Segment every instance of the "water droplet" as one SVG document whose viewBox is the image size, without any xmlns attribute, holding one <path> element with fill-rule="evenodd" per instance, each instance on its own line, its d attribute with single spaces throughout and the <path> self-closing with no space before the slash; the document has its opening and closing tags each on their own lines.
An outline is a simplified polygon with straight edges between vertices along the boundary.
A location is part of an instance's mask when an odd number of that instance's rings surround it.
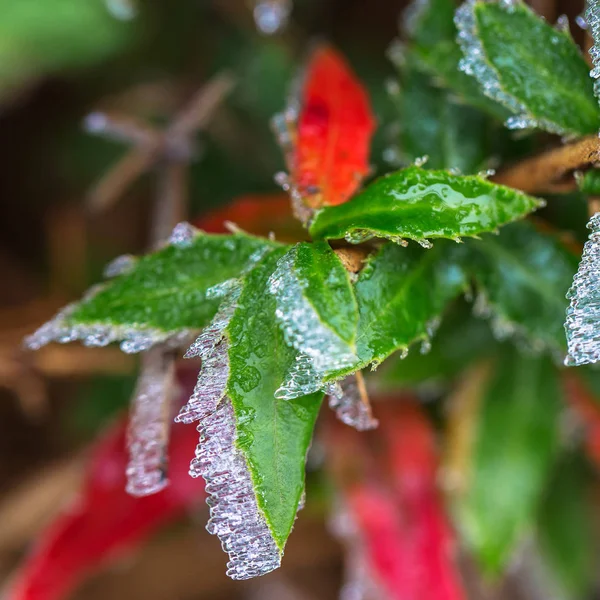
<svg viewBox="0 0 600 600">
<path fill-rule="evenodd" d="M 173 230 L 169 239 L 170 244 L 181 248 L 185 248 L 191 246 L 196 236 L 199 235 L 199 230 L 194 227 L 188 222 L 182 222 L 177 224 Z"/>
<path fill-rule="evenodd" d="M 426 249 L 430 249 L 433 248 L 433 244 L 431 241 L 424 239 L 417 239 L 417 243 L 422 247 Z"/>
<path fill-rule="evenodd" d="M 414 166 L 418 167 L 422 167 L 427 163 L 429 159 L 429 155 L 424 155 L 424 156 L 416 158 L 414 162 Z"/>
<path fill-rule="evenodd" d="M 272 35 L 283 30 L 287 25 L 292 8 L 292 4 L 291 0 L 256 0 L 253 12 L 255 23 L 258 30 L 265 35 Z"/>
</svg>

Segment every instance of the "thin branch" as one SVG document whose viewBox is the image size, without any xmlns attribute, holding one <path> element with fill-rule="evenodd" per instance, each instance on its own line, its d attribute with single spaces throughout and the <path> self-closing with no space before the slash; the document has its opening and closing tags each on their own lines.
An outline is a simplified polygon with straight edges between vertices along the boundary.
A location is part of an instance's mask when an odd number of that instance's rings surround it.
<svg viewBox="0 0 600 600">
<path fill-rule="evenodd" d="M 558 186 L 565 190 L 565 183 L 560 181 L 564 176 L 577 169 L 596 164 L 600 161 L 600 140 L 597 135 L 593 135 L 555 149 L 535 157 L 523 161 L 498 173 L 493 179 L 495 182 L 530 193 L 555 192 Z M 576 185 L 574 181 L 570 189 Z"/>
<path fill-rule="evenodd" d="M 370 419 L 374 419 L 373 418 L 372 408 L 365 381 L 363 375 L 361 371 L 357 371 L 354 375 L 356 381 L 357 387 L 361 401 L 365 408 Z"/>
</svg>

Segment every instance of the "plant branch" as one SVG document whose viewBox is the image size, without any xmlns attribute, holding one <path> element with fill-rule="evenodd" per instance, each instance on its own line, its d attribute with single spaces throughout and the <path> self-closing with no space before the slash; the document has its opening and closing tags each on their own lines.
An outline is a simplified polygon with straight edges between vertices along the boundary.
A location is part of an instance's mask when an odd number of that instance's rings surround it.
<svg viewBox="0 0 600 600">
<path fill-rule="evenodd" d="M 600 140 L 597 135 L 593 135 L 523 161 L 514 166 L 501 171 L 492 179 L 497 183 L 518 189 L 528 193 L 537 193 L 563 191 L 575 188 L 575 182 L 568 186 L 559 180 L 574 170 L 589 166 L 600 162 Z"/>
</svg>

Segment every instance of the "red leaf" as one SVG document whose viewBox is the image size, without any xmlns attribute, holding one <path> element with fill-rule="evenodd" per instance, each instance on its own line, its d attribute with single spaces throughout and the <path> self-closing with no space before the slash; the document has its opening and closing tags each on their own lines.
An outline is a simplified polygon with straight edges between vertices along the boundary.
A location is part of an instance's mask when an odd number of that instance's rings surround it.
<svg viewBox="0 0 600 600">
<path fill-rule="evenodd" d="M 417 402 L 404 400 L 378 404 L 377 410 L 381 425 L 381 430 L 371 435 L 371 440 L 377 440 L 376 444 L 364 444 L 365 435 L 346 430 L 342 435 L 355 441 L 338 444 L 338 439 L 332 439 L 335 467 L 351 517 L 357 527 L 373 577 L 389 598 L 407 600 L 459 600 L 465 597 L 454 560 L 454 541 L 437 487 L 437 455 L 434 430 Z M 346 452 L 345 465 L 339 452 Z"/>
<path fill-rule="evenodd" d="M 130 496 L 125 492 L 125 471 L 128 460 L 126 445 L 127 418 L 108 430 L 98 442 L 90 458 L 83 487 L 77 499 L 61 513 L 41 536 L 6 596 L 6 600 L 58 600 L 65 597 L 89 572 L 98 569 L 100 565 L 136 547 L 158 528 L 184 513 L 185 509 L 204 499 L 203 481 L 192 479 L 188 474 L 188 468 L 198 440 L 198 435 L 194 427 L 173 425 L 169 451 L 170 463 L 170 485 L 163 491 L 155 495 L 138 498 Z"/>
<path fill-rule="evenodd" d="M 294 186 L 306 205 L 312 208 L 340 204 L 348 200 L 358 189 L 364 176 L 369 173 L 369 162 L 370 142 L 375 126 L 367 93 L 342 56 L 330 46 L 321 46 L 314 52 L 309 63 L 301 97 L 301 107 L 297 125 L 294 146 L 289 158 L 290 175 Z"/>
<path fill-rule="evenodd" d="M 306 239 L 306 232 L 293 217 L 290 209 L 289 198 L 286 194 L 278 193 L 279 194 L 251 195 L 245 195 L 234 199 L 232 203 L 214 210 L 197 218 L 193 224 L 199 228 L 209 233 L 228 233 L 225 222 L 230 221 L 249 233 L 265 237 L 271 232 L 275 232 L 279 241 L 294 242 Z"/>
</svg>

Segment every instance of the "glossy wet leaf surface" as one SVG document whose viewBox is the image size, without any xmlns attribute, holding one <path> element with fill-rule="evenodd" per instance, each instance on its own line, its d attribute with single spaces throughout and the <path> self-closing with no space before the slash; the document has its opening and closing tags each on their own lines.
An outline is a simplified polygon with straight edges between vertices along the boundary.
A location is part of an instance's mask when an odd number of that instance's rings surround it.
<svg viewBox="0 0 600 600">
<path fill-rule="evenodd" d="M 469 261 L 480 296 L 480 311 L 496 319 L 496 332 L 502 336 L 516 334 L 528 341 L 532 347 L 541 350 L 548 348 L 559 354 L 564 351 L 566 344 L 563 324 L 565 311 L 568 304 L 565 296 L 577 267 L 577 257 L 570 251 L 552 234 L 539 232 L 531 223 L 523 222 L 504 228 L 498 236 L 486 235 L 480 240 L 469 240 L 466 245 L 470 256 Z"/>
<path fill-rule="evenodd" d="M 431 171 L 416 167 L 409 167 L 378 179 L 348 203 L 337 207 L 328 207 L 318 212 L 311 225 L 310 232 L 316 238 L 334 239 L 345 238 L 357 242 L 369 237 L 382 237 L 398 241 L 409 239 L 420 241 L 436 238 L 456 239 L 465 236 L 475 236 L 484 232 L 494 231 L 499 227 L 524 216 L 540 206 L 540 201 L 510 188 L 494 184 L 478 176 L 461 176 L 442 171 Z"/>
<path fill-rule="evenodd" d="M 282 330 L 276 316 L 276 299 L 268 290 L 269 278 L 276 268 L 277 262 L 285 253 L 285 248 L 275 251 L 260 262 L 247 276 L 237 309 L 228 327 L 230 374 L 227 391 L 232 403 L 236 421 L 237 445 L 244 453 L 252 478 L 258 504 L 277 544 L 282 549 L 290 533 L 304 486 L 304 474 L 306 454 L 323 395 L 318 393 L 290 400 L 277 399 L 274 395 L 284 381 L 298 353 L 286 344 Z"/>
<path fill-rule="evenodd" d="M 493 364 L 488 377 L 480 387 L 475 428 L 469 454 L 471 463 L 466 475 L 468 488 L 455 501 L 454 507 L 458 525 L 467 546 L 474 555 L 485 572 L 491 575 L 498 575 L 505 569 L 535 522 L 538 507 L 551 474 L 559 442 L 559 417 L 561 398 L 557 372 L 549 358 L 522 355 L 513 348 L 506 348 L 504 353 Z"/>
<path fill-rule="evenodd" d="M 568 32 L 554 28 L 521 2 L 487 2 L 469 0 L 461 6 L 456 19 L 460 31 L 459 40 L 465 57 L 460 67 L 478 80 L 485 94 L 509 109 L 514 115 L 508 122 L 509 128 L 541 128 L 554 133 L 575 136 L 596 133 L 600 125 L 600 108 L 594 93 L 588 67 L 579 49 Z"/>
</svg>

